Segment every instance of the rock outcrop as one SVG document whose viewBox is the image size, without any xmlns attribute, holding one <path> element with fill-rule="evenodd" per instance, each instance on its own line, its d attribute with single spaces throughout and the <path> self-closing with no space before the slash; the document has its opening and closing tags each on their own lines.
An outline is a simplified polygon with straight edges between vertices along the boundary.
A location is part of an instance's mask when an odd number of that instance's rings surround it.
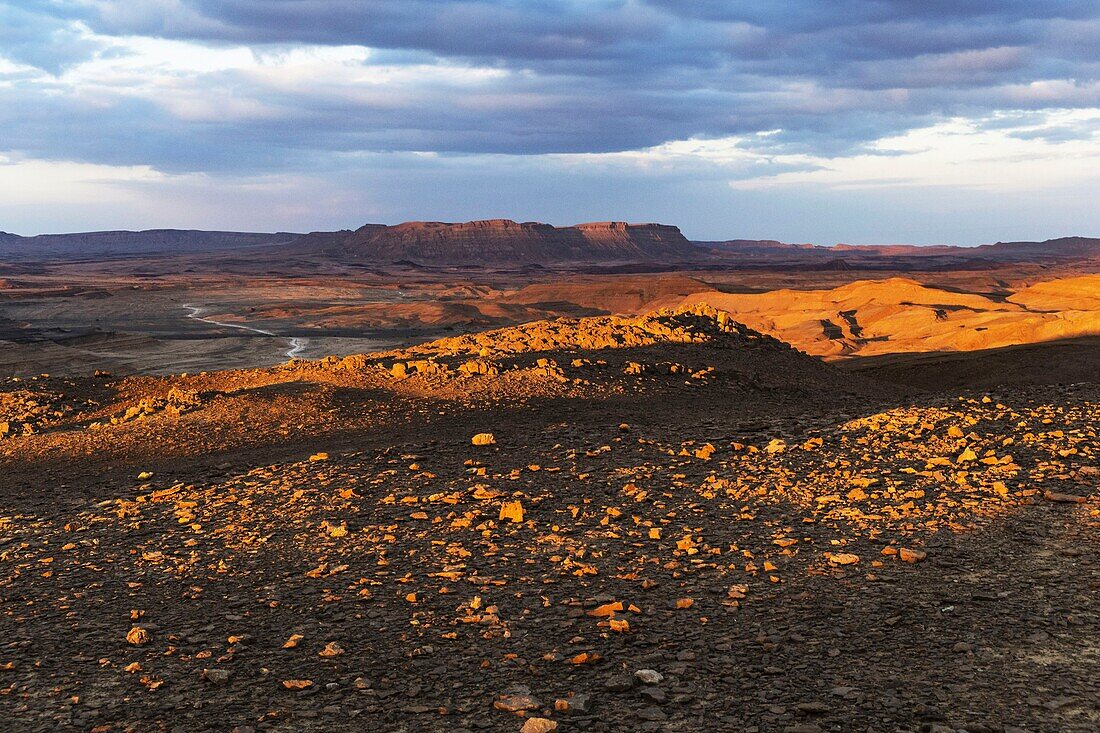
<svg viewBox="0 0 1100 733">
<path fill-rule="evenodd" d="M 517 264 L 572 262 L 632 262 L 654 260 L 697 260 L 703 251 L 688 241 L 677 227 L 658 224 L 630 224 L 622 222 L 590 223 L 561 228 L 535 222 L 521 223 L 500 219 L 459 223 L 427 222 L 408 222 L 394 226 L 367 225 L 342 237 L 319 238 L 315 240 L 322 249 L 343 256 L 383 263 L 407 261 L 419 264 L 437 265 Z"/>
</svg>

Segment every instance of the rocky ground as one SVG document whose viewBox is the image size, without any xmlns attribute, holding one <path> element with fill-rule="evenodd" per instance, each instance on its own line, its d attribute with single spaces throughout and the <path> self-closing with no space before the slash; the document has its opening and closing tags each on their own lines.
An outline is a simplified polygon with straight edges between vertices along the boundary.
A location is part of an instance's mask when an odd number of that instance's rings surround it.
<svg viewBox="0 0 1100 733">
<path fill-rule="evenodd" d="M 702 731 L 1092 731 L 1100 727 L 1100 565 L 1097 554 L 1100 520 L 1100 383 L 1024 384 L 942 394 L 876 381 L 873 370 L 846 374 L 704 308 L 645 316 L 540 323 L 398 351 L 256 370 L 164 378 L 37 378 L 3 385 L 11 429 L 0 445 L 0 720 L 12 731 Z"/>
</svg>

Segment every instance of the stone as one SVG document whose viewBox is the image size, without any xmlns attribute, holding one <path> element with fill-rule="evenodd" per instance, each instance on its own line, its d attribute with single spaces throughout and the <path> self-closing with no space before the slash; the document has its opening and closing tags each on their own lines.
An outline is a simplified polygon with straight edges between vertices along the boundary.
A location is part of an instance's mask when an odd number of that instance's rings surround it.
<svg viewBox="0 0 1100 733">
<path fill-rule="evenodd" d="M 605 683 L 605 687 L 608 691 L 615 692 L 626 692 L 633 688 L 635 682 L 634 678 L 622 675 L 618 675 L 611 678 Z"/>
<path fill-rule="evenodd" d="M 558 723 L 549 719 L 537 717 L 528 718 L 520 729 L 520 733 L 550 733 L 558 729 Z"/>
<path fill-rule="evenodd" d="M 898 558 L 907 563 L 919 563 L 927 558 L 927 552 L 901 547 L 898 551 Z"/>
<path fill-rule="evenodd" d="M 134 626 L 126 635 L 126 641 L 130 644 L 136 646 L 141 646 L 146 644 L 151 640 L 151 636 L 148 630 L 142 627 Z"/>
<path fill-rule="evenodd" d="M 327 658 L 338 656 L 344 653 L 344 650 L 337 641 L 330 641 L 325 646 L 318 654 L 319 656 Z"/>
<path fill-rule="evenodd" d="M 1083 503 L 1087 501 L 1086 497 L 1045 490 L 1043 496 L 1045 500 L 1056 503 Z"/>
<path fill-rule="evenodd" d="M 493 433 L 480 433 L 473 436 L 471 440 L 472 444 L 476 446 L 483 446 L 494 445 L 496 442 L 495 437 Z"/>
<path fill-rule="evenodd" d="M 202 678 L 211 683 L 217 685 L 223 685 L 228 683 L 229 679 L 229 672 L 221 669 L 204 669 L 201 674 Z"/>
<path fill-rule="evenodd" d="M 494 708 L 510 712 L 521 712 L 538 709 L 542 706 L 539 700 L 532 696 L 529 688 L 522 685 L 516 685 L 498 696 L 493 704 Z"/>
<path fill-rule="evenodd" d="M 635 672 L 635 676 L 638 681 L 645 685 L 656 685 L 660 683 L 664 680 L 664 675 L 655 670 L 649 669 L 640 669 Z"/>
<path fill-rule="evenodd" d="M 638 711 L 637 716 L 642 719 L 648 721 L 662 721 L 667 720 L 667 714 L 657 706 L 649 706 Z"/>
<path fill-rule="evenodd" d="M 786 449 L 786 444 L 784 440 L 776 438 L 776 439 L 771 440 L 765 448 L 765 452 L 769 454 L 776 454 L 783 453 Z"/>
<path fill-rule="evenodd" d="M 516 501 L 506 502 L 500 507 L 499 518 L 500 521 L 509 521 L 513 523 L 522 523 L 524 518 L 524 511 L 521 501 Z"/>
</svg>

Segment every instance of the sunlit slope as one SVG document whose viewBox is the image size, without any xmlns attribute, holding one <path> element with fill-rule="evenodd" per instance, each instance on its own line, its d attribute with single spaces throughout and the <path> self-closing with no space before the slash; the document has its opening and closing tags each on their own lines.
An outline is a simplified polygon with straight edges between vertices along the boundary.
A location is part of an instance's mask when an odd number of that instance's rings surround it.
<svg viewBox="0 0 1100 733">
<path fill-rule="evenodd" d="M 790 343 L 811 354 L 829 357 L 909 352 L 974 350 L 1100 334 L 1100 275 L 1092 275 L 1044 282 L 1025 288 L 1000 301 L 982 295 L 945 291 L 903 278 L 855 282 L 827 290 L 780 290 L 759 294 L 696 293 L 686 297 L 681 304 L 705 303 L 730 312 L 737 321 Z"/>
</svg>

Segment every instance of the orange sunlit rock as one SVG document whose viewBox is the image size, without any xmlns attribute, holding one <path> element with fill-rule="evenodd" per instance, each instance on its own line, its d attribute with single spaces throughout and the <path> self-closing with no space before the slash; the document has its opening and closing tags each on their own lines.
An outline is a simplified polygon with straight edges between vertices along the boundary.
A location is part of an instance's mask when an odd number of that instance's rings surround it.
<svg viewBox="0 0 1100 733">
<path fill-rule="evenodd" d="M 486 446 L 496 444 L 495 436 L 491 433 L 478 433 L 472 437 L 471 441 L 474 446 Z"/>
<path fill-rule="evenodd" d="M 589 611 L 588 610 L 588 615 L 594 617 L 608 617 L 624 610 L 624 604 L 620 601 L 616 601 L 601 605 Z"/>
<path fill-rule="evenodd" d="M 147 644 L 151 639 L 151 635 L 145 628 L 137 626 L 133 626 L 127 633 L 125 638 L 128 643 L 135 646 L 141 646 Z"/>
<path fill-rule="evenodd" d="M 519 501 L 512 501 L 503 503 L 500 509 L 499 516 L 499 521 L 509 521 L 515 523 L 519 523 L 523 522 L 524 516 L 523 504 Z"/>
</svg>

